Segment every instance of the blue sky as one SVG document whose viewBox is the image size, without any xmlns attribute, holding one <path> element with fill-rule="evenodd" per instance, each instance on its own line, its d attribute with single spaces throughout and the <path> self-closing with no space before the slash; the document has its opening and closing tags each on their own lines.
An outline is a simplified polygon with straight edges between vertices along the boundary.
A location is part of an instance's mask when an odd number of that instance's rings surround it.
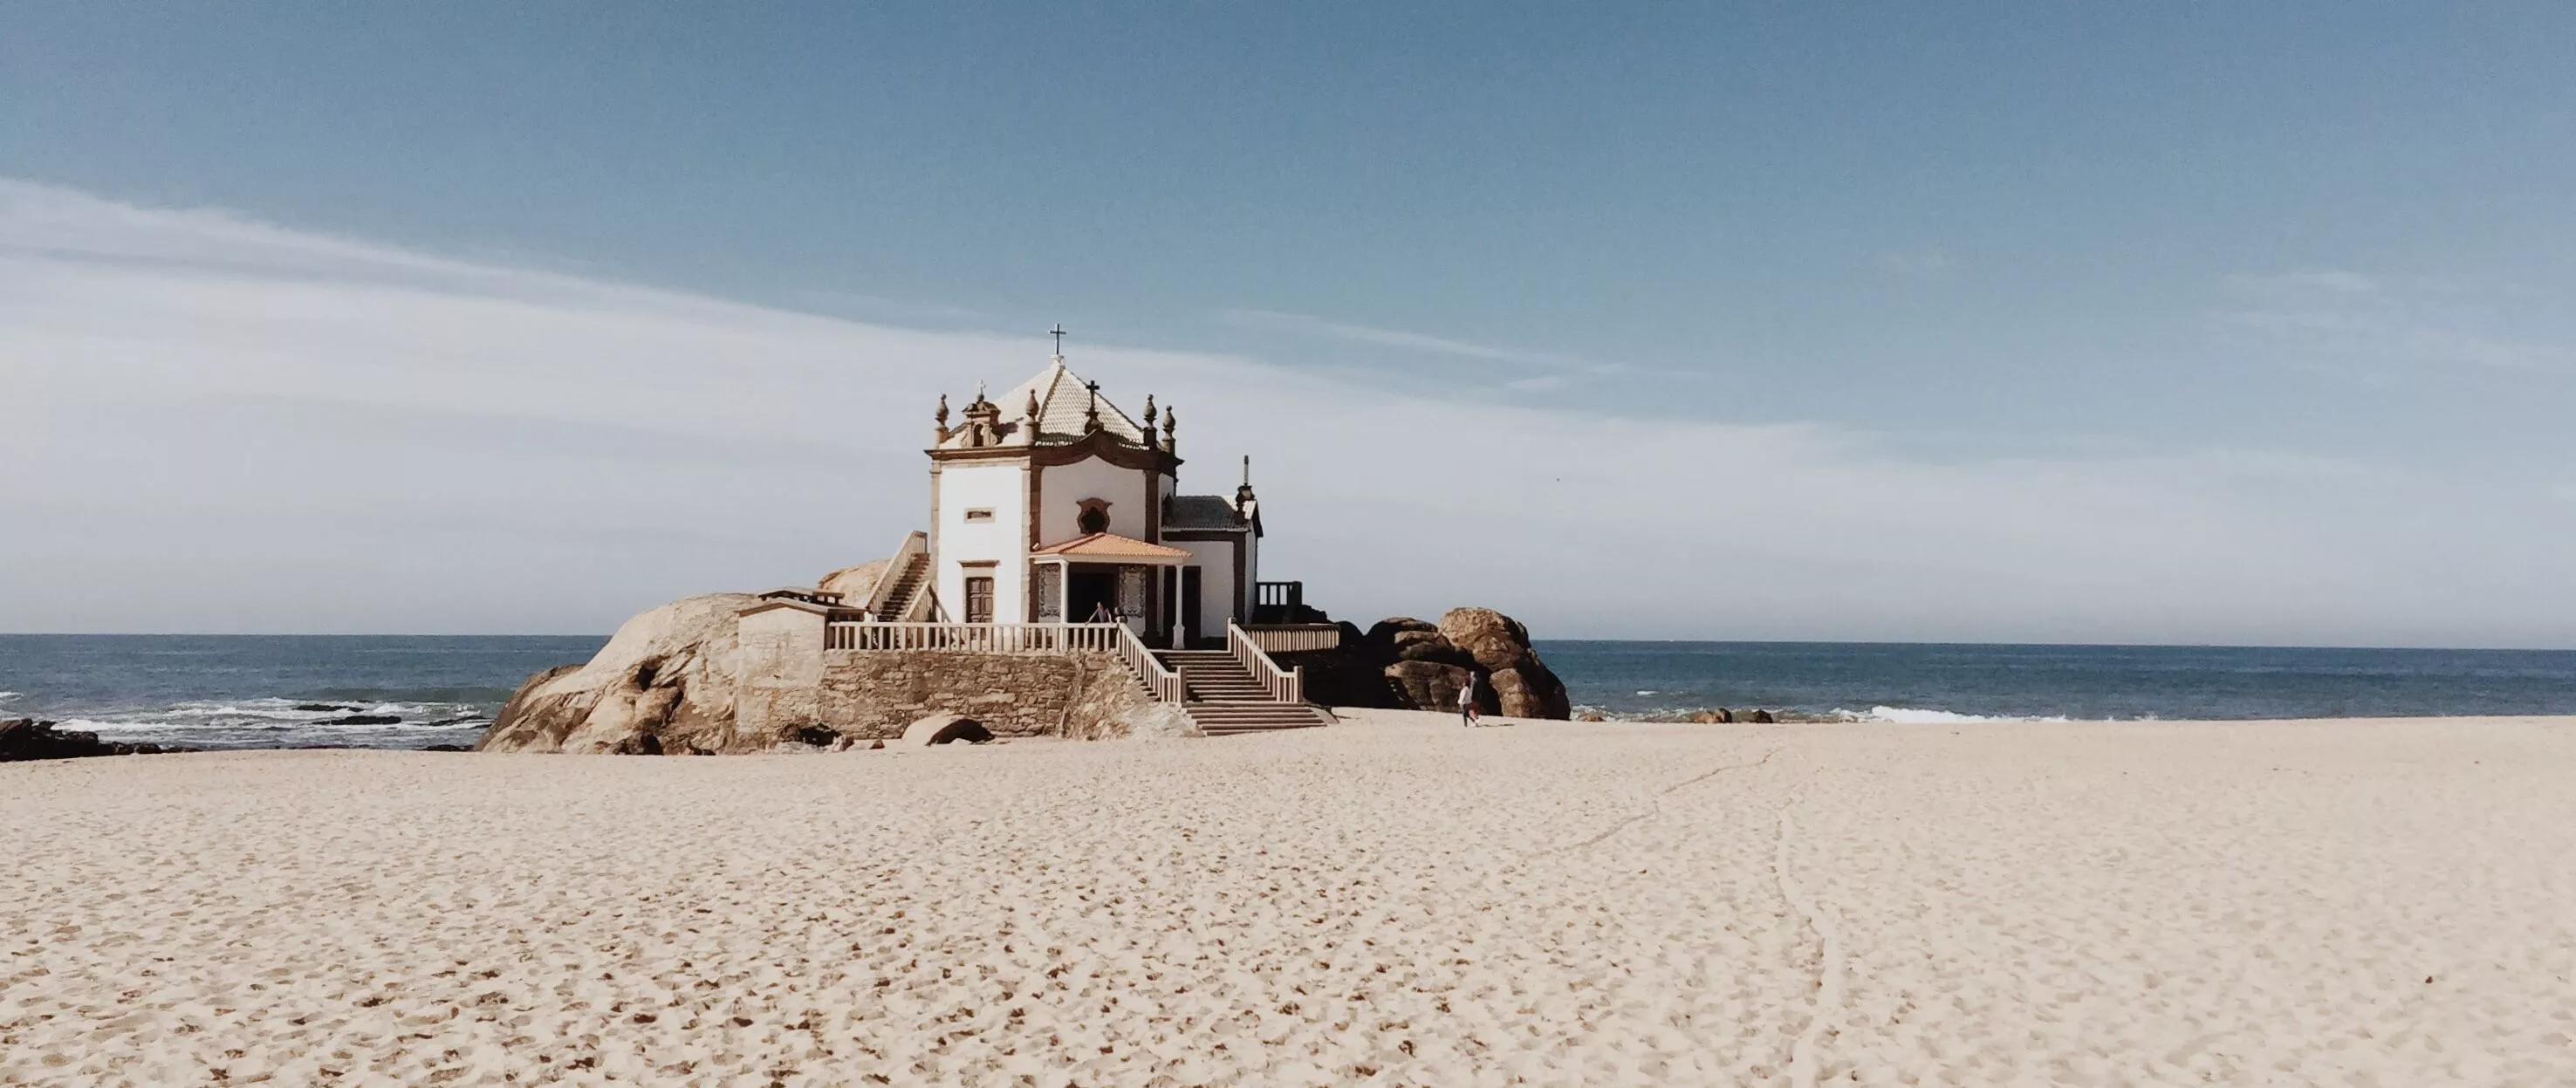
<svg viewBox="0 0 2576 1088">
<path fill-rule="evenodd" d="M 1804 430 L 1870 487 L 1737 494 L 1690 465 L 1619 466 L 1615 448 L 1558 451 L 1567 463 L 1641 475 L 1637 501 L 1711 507 L 1707 524 L 1640 521 L 1637 531 L 1869 532 L 1887 543 L 1814 570 L 1791 548 L 1688 583 L 1704 608 L 1647 613 L 1546 582 L 1590 553 L 1576 543 L 1498 544 L 1490 581 L 1440 591 L 1502 597 L 1562 634 L 2576 644 L 2576 584 L 2553 544 L 2576 519 L 2576 214 L 2576 85 L 2564 64 L 2576 17 L 2566 5 L 1633 5 L 905 6 L 140 5 L 17 3 L 0 10 L 0 173 L 21 186 L 0 250 L 20 260 L 20 291 L 1 295 L 0 377 L 27 399 L 64 396 L 80 306 L 165 296 L 99 279 L 90 303 L 45 293 L 63 267 L 192 261 L 228 292 L 321 279 L 376 286 L 414 257 L 622 290 L 645 317 L 704 302 L 954 347 L 1067 324 L 1075 349 L 1205 358 L 1330 385 L 1488 412 L 1463 427 Z M 735 538 L 700 555 L 613 575 L 559 614 L 512 604 L 484 568 L 459 569 L 438 629 L 595 630 L 652 601 L 822 556 Z M 2215 536 L 2202 566 L 2149 571 L 2108 545 L 1974 539 L 2065 508 L 2030 476 L 2062 471 L 2145 533 L 2168 492 L 2212 525 L 2249 524 L 2237 555 Z M 416 608 L 301 611 L 275 594 L 122 610 L 114 629 L 412 629 Z M 1901 577 L 1922 546 L 1873 515 L 1924 493 L 1913 472 L 1995 483 L 1947 532 L 1972 538 L 1951 573 Z M 1315 534 L 1281 552 L 1350 587 L 1354 615 L 1445 607 L 1374 579 Z M 1464 524 L 1490 533 L 1552 515 L 1463 455 L 1445 486 L 1491 491 Z M 20 508 L 58 514 L 18 558 L 59 572 L 93 548 L 60 495 L 30 484 Z M 33 585 L 0 582 L 0 628 L 66 629 L 89 615 Z M 2351 565 L 2292 599 L 2249 598 L 2231 578 Z M 239 580 L 257 556 L 169 562 L 171 579 Z M 203 344 L 202 305 L 170 296 L 169 344 Z M 364 537 L 317 556 L 360 571 L 394 545 Z M 913 362 L 953 389 L 974 380 L 927 347 Z M 85 405 L 136 389 L 96 363 Z M 863 511 L 845 524 L 861 540 L 909 526 Z M 73 462 L 57 478 L 119 483 L 115 465 Z M 368 248 L 365 258 L 310 261 L 320 238 Z M 1321 485 L 1305 517 L 1356 523 Z M 309 326 L 275 320 L 268 343 L 314 344 Z M 189 427 L 250 426 L 245 415 L 199 409 Z M 419 330 L 389 319 L 373 342 L 417 341 Z M 911 462 L 873 470 L 917 491 Z M 558 356 L 602 349 L 565 331 Z M 236 472 L 206 487 L 262 487 Z"/>
</svg>

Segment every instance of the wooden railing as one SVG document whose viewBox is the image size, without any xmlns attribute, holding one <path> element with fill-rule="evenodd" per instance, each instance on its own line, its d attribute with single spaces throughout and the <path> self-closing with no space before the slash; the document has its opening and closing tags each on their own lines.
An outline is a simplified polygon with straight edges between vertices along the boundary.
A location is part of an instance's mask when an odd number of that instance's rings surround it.
<svg viewBox="0 0 2576 1088">
<path fill-rule="evenodd" d="M 1123 644 L 1136 641 L 1123 625 L 1111 623 L 1050 624 L 880 623 L 834 623 L 826 624 L 825 649 L 868 652 L 891 651 L 937 651 L 979 653 L 1123 653 Z"/>
<path fill-rule="evenodd" d="M 1340 647 L 1342 631 L 1336 624 L 1254 624 L 1244 626 L 1243 630 L 1266 653 L 1280 653 L 1330 650 Z"/>
<path fill-rule="evenodd" d="M 1186 683 L 1181 675 L 1169 667 L 1129 629 L 1122 624 L 1111 624 L 1118 636 L 1118 652 L 1121 660 L 1144 684 L 1157 702 L 1178 704 L 1186 700 Z"/>
<path fill-rule="evenodd" d="M 843 594 L 799 587 L 787 587 L 761 592 L 758 597 L 764 600 L 792 600 L 827 608 L 840 608 L 843 604 Z"/>
<path fill-rule="evenodd" d="M 1271 700 L 1277 702 L 1304 703 L 1302 667 L 1284 671 L 1263 650 L 1259 643 L 1240 625 L 1229 620 L 1227 627 L 1227 650 L 1244 669 L 1263 685 Z"/>
</svg>

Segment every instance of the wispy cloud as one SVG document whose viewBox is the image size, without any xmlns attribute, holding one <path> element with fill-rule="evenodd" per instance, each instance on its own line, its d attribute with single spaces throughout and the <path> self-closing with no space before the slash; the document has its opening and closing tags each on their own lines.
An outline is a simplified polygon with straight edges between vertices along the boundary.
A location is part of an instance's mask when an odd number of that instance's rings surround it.
<svg viewBox="0 0 2576 1088">
<path fill-rule="evenodd" d="M 2229 275 L 2221 284 L 2229 300 L 2212 314 L 2217 327 L 2291 366 L 2374 382 L 2391 380 L 2391 367 L 2440 367 L 2499 374 L 2560 374 L 2576 367 L 2576 345 L 2522 334 L 2520 327 L 2530 323 L 2518 309 L 2533 304 L 2528 292 L 2503 288 L 2485 289 L 2458 281 L 2374 276 L 2349 270 Z"/>
<path fill-rule="evenodd" d="M 883 553 L 920 524 L 934 396 L 1023 377 L 1045 364 L 1045 340 L 864 323 L 545 271 L 465 262 L 201 212 L 142 208 L 59 190 L 0 184 L 0 465 L 0 510 L 25 513 L 0 534 L 0 629 L 601 631 L 645 606 L 688 593 L 796 582 Z M 2251 450 L 1930 458 L 1839 427 L 1620 418 L 1524 403 L 1445 397 L 1230 355 L 1103 344 L 1084 349 L 1084 371 L 1116 396 L 1180 404 L 1184 488 L 1231 487 L 1221 467 L 1248 452 L 1263 466 L 1267 569 L 1306 580 L 1323 605 L 1361 619 L 1475 603 L 1503 608 L 1553 636 L 2310 641 L 2576 641 L 2576 576 L 2545 541 L 2576 534 L 2576 502 L 2491 533 L 2456 534 L 2450 526 L 2490 518 L 2423 482 L 2331 471 Z M 1343 325 L 1386 346 L 1494 364 L 1537 391 L 1582 372 L 1562 355 Z M 150 585 L 150 594 L 97 594 L 98 585 Z"/>
<path fill-rule="evenodd" d="M 2281 296 L 2312 297 L 2316 295 L 2346 296 L 2376 293 L 2382 288 L 2378 279 L 2356 272 L 2337 270 L 2317 270 L 2266 274 L 2236 274 L 2226 277 L 2225 286 L 2236 294 L 2250 296 Z"/>
<path fill-rule="evenodd" d="M 1219 317 L 1237 326 L 1294 333 L 1425 354 L 1543 369 L 1549 372 L 1502 382 L 1505 387 L 1526 392 L 1559 388 L 1576 380 L 1626 371 L 1627 367 L 1554 352 L 1471 342 L 1424 333 L 1345 323 L 1308 315 L 1267 310 L 1238 308 L 1219 311 Z"/>
<path fill-rule="evenodd" d="M 998 316 L 988 311 L 941 303 L 897 298 L 861 292 L 806 290 L 791 295 L 792 302 L 835 315 L 857 316 L 868 319 L 918 321 L 945 325 L 960 324 L 989 325 L 998 322 Z"/>
<path fill-rule="evenodd" d="M 1872 258 L 1871 267 L 1878 272 L 1886 275 L 1909 278 L 1932 278 L 1948 274 L 1959 269 L 1962 264 L 1950 254 L 1935 250 L 1897 251 L 1892 250 L 1879 252 Z"/>
</svg>

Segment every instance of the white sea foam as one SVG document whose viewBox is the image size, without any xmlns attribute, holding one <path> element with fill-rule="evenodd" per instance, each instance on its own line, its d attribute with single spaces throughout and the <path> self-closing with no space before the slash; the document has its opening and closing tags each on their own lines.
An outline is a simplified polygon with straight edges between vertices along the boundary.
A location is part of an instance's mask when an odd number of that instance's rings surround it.
<svg viewBox="0 0 2576 1088">
<path fill-rule="evenodd" d="M 1639 696 L 1652 696 L 1660 694 L 1659 690 L 1651 689 L 1640 690 L 1635 693 Z"/>
<path fill-rule="evenodd" d="M 489 712 L 469 704 L 345 701 L 266 699 L 185 701 L 157 709 L 110 712 L 107 717 L 85 717 L 63 720 L 63 728 L 191 743 L 191 737 L 212 738 L 245 734 L 274 735 L 270 743 L 324 742 L 370 734 L 385 735 L 413 732 L 480 729 L 490 724 Z M 359 716 L 399 718 L 394 722 L 350 722 L 343 719 Z M 327 710 L 298 709 L 323 705 Z"/>
<path fill-rule="evenodd" d="M 147 723 L 101 721 L 79 718 L 71 718 L 54 722 L 56 731 L 104 732 L 115 732 L 145 729 L 165 728 Z"/>
<path fill-rule="evenodd" d="M 2020 720 L 2054 722 L 2065 722 L 2070 720 L 2063 716 L 2034 717 L 1996 716 L 1967 714 L 1937 709 L 1915 708 L 1878 705 L 1865 712 L 1838 709 L 1835 713 L 1850 720 L 1910 724 L 1945 724 Z"/>
</svg>

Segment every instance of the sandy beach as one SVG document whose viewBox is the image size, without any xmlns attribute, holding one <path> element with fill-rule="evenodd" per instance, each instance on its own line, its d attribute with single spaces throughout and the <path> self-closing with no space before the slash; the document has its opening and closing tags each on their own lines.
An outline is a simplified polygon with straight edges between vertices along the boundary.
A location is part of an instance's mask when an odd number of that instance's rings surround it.
<svg viewBox="0 0 2576 1088">
<path fill-rule="evenodd" d="M 1911 1084 L 2576 1085 L 2576 719 L 2196 723 L 1735 726 L 1536 724 L 1466 731 L 1444 716 L 1377 712 L 1325 731 L 1184 742 L 1028 742 L 920 751 L 689 759 L 326 752 L 146 756 L 0 766 L 10 859 L 0 883 L 0 1084 L 1316 1085 Z"/>
</svg>

